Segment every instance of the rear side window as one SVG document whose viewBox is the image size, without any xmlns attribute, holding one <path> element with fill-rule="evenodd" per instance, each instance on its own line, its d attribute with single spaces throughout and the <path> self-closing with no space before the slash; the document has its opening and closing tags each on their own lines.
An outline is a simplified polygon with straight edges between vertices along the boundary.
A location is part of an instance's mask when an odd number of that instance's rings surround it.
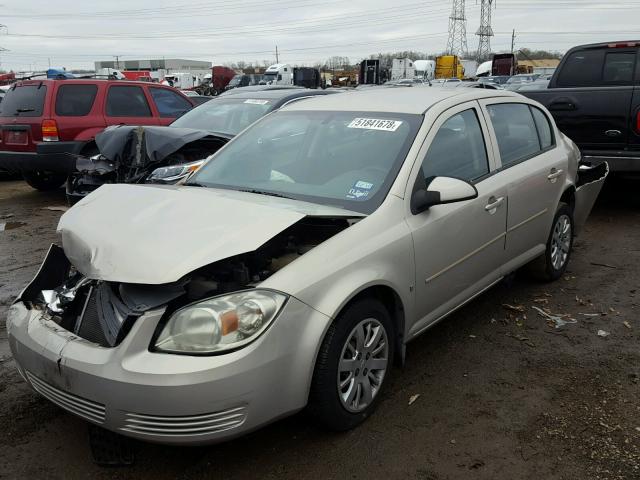
<svg viewBox="0 0 640 480">
<path fill-rule="evenodd" d="M 71 85 L 62 85 L 58 90 L 55 107 L 56 115 L 63 116 L 84 116 L 89 113 L 93 105 L 97 92 L 97 85 Z"/>
<path fill-rule="evenodd" d="M 5 117 L 38 117 L 43 115 L 43 111 L 47 88 L 44 84 L 35 84 L 31 85 L 25 85 L 17 86 L 9 90 L 0 104 L 0 116 Z"/>
<path fill-rule="evenodd" d="M 540 144 L 541 149 L 545 149 L 553 146 L 554 142 L 551 125 L 550 124 L 547 116 L 539 109 L 535 107 L 530 107 L 532 112 L 539 136 Z"/>
<path fill-rule="evenodd" d="M 536 125 L 528 105 L 524 104 L 496 104 L 487 107 L 492 121 L 498 144 L 503 168 L 520 162 L 536 154 L 541 150 Z"/>
<path fill-rule="evenodd" d="M 111 86 L 108 91 L 106 107 L 106 115 L 117 117 L 151 117 L 151 111 L 143 91 L 141 87 L 137 86 Z"/>
<path fill-rule="evenodd" d="M 632 85 L 636 56 L 635 52 L 613 52 L 606 54 L 605 58 L 603 74 L 603 84 L 624 85 Z"/>
<path fill-rule="evenodd" d="M 636 54 L 636 51 L 610 51 L 603 49 L 572 52 L 562 67 L 557 82 L 559 87 L 588 87 L 612 85 L 632 85 Z"/>
<path fill-rule="evenodd" d="M 185 112 L 192 108 L 192 104 L 177 93 L 167 89 L 159 88 L 150 88 L 151 95 L 162 118 L 163 117 L 176 118 Z"/>
<path fill-rule="evenodd" d="M 475 110 L 469 109 L 451 117 L 440 127 L 426 155 L 422 165 L 423 175 L 427 178 L 434 176 L 448 176 L 473 181 L 489 173 L 489 169 L 484 138 Z"/>
</svg>

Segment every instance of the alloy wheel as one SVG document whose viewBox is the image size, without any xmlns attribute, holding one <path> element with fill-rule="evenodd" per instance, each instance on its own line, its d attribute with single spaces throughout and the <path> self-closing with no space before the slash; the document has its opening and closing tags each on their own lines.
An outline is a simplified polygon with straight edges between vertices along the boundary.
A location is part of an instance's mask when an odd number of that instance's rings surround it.
<svg viewBox="0 0 640 480">
<path fill-rule="evenodd" d="M 571 221 L 568 215 L 564 214 L 558 217 L 554 226 L 551 243 L 551 262 L 554 269 L 560 271 L 567 261 L 570 252 L 572 237 L 572 230 Z"/>
<path fill-rule="evenodd" d="M 389 347 L 387 333 L 381 322 L 373 318 L 369 318 L 358 323 L 349 335 L 342 349 L 338 371 L 337 385 L 340 400 L 344 408 L 351 412 L 361 412 L 369 406 L 379 391 L 387 370 L 389 355 Z"/>
</svg>

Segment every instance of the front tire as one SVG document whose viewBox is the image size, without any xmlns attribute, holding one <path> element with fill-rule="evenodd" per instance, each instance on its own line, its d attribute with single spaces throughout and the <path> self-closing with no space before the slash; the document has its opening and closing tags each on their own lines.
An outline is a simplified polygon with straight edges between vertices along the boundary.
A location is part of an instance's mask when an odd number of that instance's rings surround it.
<svg viewBox="0 0 640 480">
<path fill-rule="evenodd" d="M 320 348 L 312 381 L 309 404 L 309 409 L 322 425 L 334 430 L 342 431 L 354 428 L 365 420 L 375 409 L 381 397 L 381 392 L 388 379 L 392 364 L 394 349 L 394 329 L 389 312 L 382 303 L 375 299 L 366 298 L 355 302 L 347 307 L 330 327 Z"/>
<path fill-rule="evenodd" d="M 23 172 L 23 179 L 33 188 L 39 191 L 49 191 L 58 189 L 65 183 L 67 176 L 66 174 L 62 174 L 40 171 L 35 171 L 31 172 Z"/>
</svg>

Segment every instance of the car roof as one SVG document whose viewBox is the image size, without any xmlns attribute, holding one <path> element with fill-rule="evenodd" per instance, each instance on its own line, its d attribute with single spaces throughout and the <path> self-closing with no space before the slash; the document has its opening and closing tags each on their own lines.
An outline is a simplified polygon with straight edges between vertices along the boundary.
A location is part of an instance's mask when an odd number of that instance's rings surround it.
<svg viewBox="0 0 640 480">
<path fill-rule="evenodd" d="M 426 85 L 410 88 L 380 88 L 360 90 L 354 90 L 337 96 L 333 95 L 322 96 L 285 106 L 285 110 L 359 111 L 404 113 L 413 114 L 423 114 L 435 104 L 453 97 L 460 97 L 460 102 L 493 97 L 504 97 L 523 98 L 517 94 L 510 92 L 497 90 L 473 89 L 462 89 L 431 87 Z"/>
<path fill-rule="evenodd" d="M 292 89 L 257 90 L 236 93 L 235 95 L 223 96 L 219 97 L 222 99 L 232 100 L 253 99 L 278 100 L 282 99 L 295 98 L 300 96 L 323 95 L 330 93 L 339 93 L 332 91 L 302 88 L 296 88 Z M 241 87 L 243 89 L 249 87 Z"/>
</svg>

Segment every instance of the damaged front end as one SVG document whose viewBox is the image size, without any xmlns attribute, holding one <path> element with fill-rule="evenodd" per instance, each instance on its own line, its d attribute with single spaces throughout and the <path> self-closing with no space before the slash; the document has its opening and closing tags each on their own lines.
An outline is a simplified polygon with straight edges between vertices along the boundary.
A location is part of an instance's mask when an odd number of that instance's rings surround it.
<svg viewBox="0 0 640 480">
<path fill-rule="evenodd" d="M 329 238 L 350 226 L 356 220 L 345 218 L 320 218 L 306 217 L 281 232 L 256 250 L 220 260 L 191 272 L 176 282 L 154 285 L 139 284 L 90 279 L 74 268 L 61 247 L 52 245 L 37 275 L 18 299 L 29 310 L 36 310 L 65 330 L 102 347 L 115 347 L 125 338 L 138 318 L 151 309 L 162 308 L 166 309 L 165 320 L 185 306 L 224 295 L 251 290 L 275 273 Z"/>
<path fill-rule="evenodd" d="M 73 204 L 100 186 L 107 183 L 151 183 L 174 184 L 199 168 L 209 156 L 216 152 L 231 139 L 231 135 L 214 133 L 198 130 L 182 128 L 149 126 L 114 126 L 97 135 L 95 141 L 101 154 L 90 157 L 79 156 L 76 161 L 76 172 L 70 175 L 67 185 L 67 197 Z"/>
</svg>

